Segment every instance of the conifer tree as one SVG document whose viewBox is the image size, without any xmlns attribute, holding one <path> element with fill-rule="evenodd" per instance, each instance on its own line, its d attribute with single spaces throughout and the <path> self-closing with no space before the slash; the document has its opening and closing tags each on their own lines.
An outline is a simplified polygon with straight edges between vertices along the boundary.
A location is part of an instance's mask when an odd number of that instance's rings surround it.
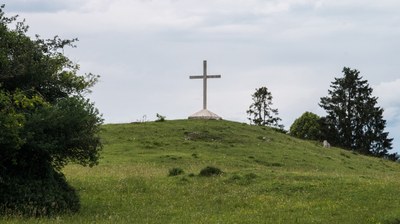
<svg viewBox="0 0 400 224">
<path fill-rule="evenodd" d="M 261 87 L 256 90 L 254 94 L 252 94 L 253 103 L 252 103 L 247 111 L 249 118 L 250 122 L 256 125 L 261 126 L 270 126 L 279 129 L 283 130 L 284 126 L 280 124 L 281 118 L 277 117 L 278 113 L 278 109 L 271 108 L 273 104 L 272 101 L 273 98 L 271 92 L 269 92 L 267 87 Z"/>
<path fill-rule="evenodd" d="M 334 145 L 372 155 L 379 156 L 383 156 L 388 154 L 388 150 L 392 149 L 392 139 L 388 137 L 389 133 L 384 131 L 387 122 L 383 118 L 383 109 L 377 106 L 377 97 L 372 96 L 373 89 L 369 85 L 367 81 L 362 79 L 359 71 L 345 67 L 343 70 L 344 77 L 340 78 L 335 78 L 331 85 L 331 89 L 327 91 L 330 96 L 322 97 L 319 105 L 326 110 L 327 114 L 325 121 L 326 126 L 330 130 L 334 130 L 328 140 Z"/>
</svg>

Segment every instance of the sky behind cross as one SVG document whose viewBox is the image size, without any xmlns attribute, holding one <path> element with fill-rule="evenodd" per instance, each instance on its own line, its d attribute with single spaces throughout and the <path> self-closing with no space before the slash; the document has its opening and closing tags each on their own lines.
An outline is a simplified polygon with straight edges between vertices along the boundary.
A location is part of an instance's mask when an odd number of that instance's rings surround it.
<svg viewBox="0 0 400 224">
<path fill-rule="evenodd" d="M 66 49 L 65 53 L 73 60 L 79 63 L 83 73 L 91 72 L 102 77 L 90 96 L 103 114 L 107 123 L 128 122 L 139 120 L 145 115 L 151 120 L 155 119 L 156 112 L 170 119 L 184 119 L 194 111 L 198 111 L 203 92 L 197 83 L 187 79 L 187 74 L 195 74 L 202 69 L 201 62 L 206 58 L 211 65 L 209 74 L 217 72 L 224 74 L 224 82 L 210 82 L 208 107 L 225 119 L 247 123 L 246 111 L 251 103 L 251 95 L 257 88 L 265 86 L 272 92 L 274 107 L 278 109 L 286 129 L 306 110 L 322 116 L 326 113 L 317 105 L 321 97 L 326 96 L 331 82 L 337 77 L 341 77 L 343 66 L 358 70 L 374 89 L 373 94 L 379 97 L 378 104 L 385 109 L 384 117 L 388 123 L 387 129 L 394 138 L 395 147 L 400 151 L 400 66 L 399 62 L 400 42 L 400 2 L 396 0 L 208 0 L 201 1 L 189 0 L 3 0 L 7 15 L 18 14 L 27 20 L 32 36 L 39 33 L 44 39 L 57 35 L 63 38 L 80 38 L 77 49 Z"/>
</svg>

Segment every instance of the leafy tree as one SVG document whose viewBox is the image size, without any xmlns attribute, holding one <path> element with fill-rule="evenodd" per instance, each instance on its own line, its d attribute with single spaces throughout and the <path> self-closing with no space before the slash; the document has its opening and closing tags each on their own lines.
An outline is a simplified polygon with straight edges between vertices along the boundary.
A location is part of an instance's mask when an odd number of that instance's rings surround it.
<svg viewBox="0 0 400 224">
<path fill-rule="evenodd" d="M 329 141 L 334 144 L 345 148 L 358 151 L 362 153 L 378 156 L 382 156 L 387 154 L 391 147 L 393 139 L 387 137 L 389 133 L 384 131 L 387 122 L 383 118 L 383 109 L 377 106 L 377 97 L 372 96 L 373 89 L 369 86 L 367 80 L 363 80 L 359 71 L 345 67 L 343 70 L 344 77 L 340 78 L 335 78 L 331 85 L 332 90 L 328 90 L 329 96 L 321 98 L 320 105 L 327 113 L 325 123 L 331 133 Z"/>
<path fill-rule="evenodd" d="M 267 87 L 262 87 L 255 90 L 255 92 L 252 96 L 253 103 L 250 106 L 248 111 L 247 109 L 248 118 L 250 121 L 252 123 L 259 126 L 270 126 L 282 130 L 284 126 L 278 123 L 282 120 L 278 116 L 278 109 L 273 109 L 271 106 L 273 105 L 272 100 L 273 98 L 271 92 L 268 91 Z"/>
<path fill-rule="evenodd" d="M 73 45 L 76 40 L 63 40 L 58 37 L 45 41 L 38 36 L 32 40 L 27 34 L 28 26 L 21 22 L 17 21 L 17 16 L 11 17 L 6 17 L 3 11 L 4 5 L 0 7 L 0 214 L 49 215 L 67 211 L 77 211 L 79 207 L 79 199 L 74 189 L 67 183 L 61 170 L 67 163 L 72 162 L 92 166 L 97 164 L 101 144 L 98 135 L 102 119 L 94 105 L 86 99 L 85 95 L 96 82 L 98 77 L 91 74 L 78 75 L 79 66 L 68 59 L 63 53 L 63 48 Z M 12 24 L 17 25 L 12 29 Z"/>
<path fill-rule="evenodd" d="M 293 123 L 290 128 L 290 135 L 291 135 L 298 138 L 312 140 L 321 140 L 321 129 L 320 120 L 321 118 L 317 115 L 313 113 L 309 112 L 305 112 L 298 118 Z"/>
</svg>

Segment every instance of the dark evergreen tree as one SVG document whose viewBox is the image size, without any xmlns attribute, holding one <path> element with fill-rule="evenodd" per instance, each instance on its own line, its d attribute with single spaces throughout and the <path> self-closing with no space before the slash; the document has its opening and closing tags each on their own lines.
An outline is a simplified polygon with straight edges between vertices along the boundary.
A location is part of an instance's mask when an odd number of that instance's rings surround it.
<svg viewBox="0 0 400 224">
<path fill-rule="evenodd" d="M 255 90 L 255 92 L 252 96 L 253 103 L 250 106 L 248 111 L 247 109 L 248 118 L 250 121 L 252 123 L 259 126 L 268 126 L 282 130 L 283 130 L 284 126 L 278 123 L 282 120 L 278 116 L 278 109 L 273 109 L 271 106 L 273 105 L 272 100 L 273 98 L 271 92 L 268 91 L 267 87 L 262 87 Z"/>
<path fill-rule="evenodd" d="M 62 212 L 76 212 L 79 208 L 79 198 L 75 191 L 67 182 L 61 170 L 69 161 L 90 166 L 97 164 L 101 144 L 98 134 L 102 120 L 96 108 L 84 96 L 91 86 L 95 84 L 97 77 L 90 74 L 86 75 L 77 75 L 79 66 L 70 61 L 63 53 L 63 47 L 73 46 L 74 40 L 63 40 L 57 37 L 49 40 L 43 40 L 38 37 L 32 39 L 27 35 L 28 27 L 22 22 L 18 22 L 16 17 L 5 17 L 2 5 L 0 11 L 0 214 L 18 214 L 35 216 L 56 214 Z M 11 24 L 16 24 L 15 28 L 10 28 Z"/>
<path fill-rule="evenodd" d="M 329 141 L 334 145 L 372 155 L 379 156 L 385 156 L 392 147 L 392 139 L 387 137 L 389 133 L 384 131 L 387 122 L 383 119 L 383 109 L 377 106 L 377 97 L 372 96 L 373 89 L 369 86 L 367 80 L 363 80 L 359 71 L 345 67 L 343 70 L 344 78 L 335 78 L 335 81 L 331 83 L 331 88 L 328 92 L 329 96 L 321 98 L 320 105 L 327 113 L 325 120 L 326 129 L 330 131 Z"/>
</svg>

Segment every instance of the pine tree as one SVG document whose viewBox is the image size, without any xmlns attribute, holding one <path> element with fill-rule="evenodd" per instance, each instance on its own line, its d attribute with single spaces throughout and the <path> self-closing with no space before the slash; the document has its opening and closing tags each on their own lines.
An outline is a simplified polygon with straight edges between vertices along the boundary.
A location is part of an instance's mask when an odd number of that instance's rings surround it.
<svg viewBox="0 0 400 224">
<path fill-rule="evenodd" d="M 345 67 L 343 70 L 344 78 L 335 78 L 330 87 L 333 89 L 327 91 L 329 96 L 321 98 L 320 105 L 327 113 L 325 124 L 329 130 L 334 130 L 328 140 L 335 145 L 367 154 L 378 156 L 383 156 L 388 154 L 388 150 L 392 149 L 392 139 L 388 138 L 389 133 L 384 131 L 387 122 L 383 119 L 383 109 L 377 106 L 377 97 L 372 96 L 373 89 L 369 86 L 367 80 L 363 80 L 359 71 Z"/>
<path fill-rule="evenodd" d="M 271 107 L 273 98 L 271 92 L 268 91 L 267 87 L 262 87 L 258 89 L 256 89 L 256 93 L 252 94 L 253 104 L 251 104 L 247 113 L 249 117 L 250 122 L 256 125 L 261 126 L 270 126 L 279 129 L 283 130 L 284 126 L 278 123 L 282 120 L 278 116 L 278 109 L 274 109 Z"/>
</svg>

